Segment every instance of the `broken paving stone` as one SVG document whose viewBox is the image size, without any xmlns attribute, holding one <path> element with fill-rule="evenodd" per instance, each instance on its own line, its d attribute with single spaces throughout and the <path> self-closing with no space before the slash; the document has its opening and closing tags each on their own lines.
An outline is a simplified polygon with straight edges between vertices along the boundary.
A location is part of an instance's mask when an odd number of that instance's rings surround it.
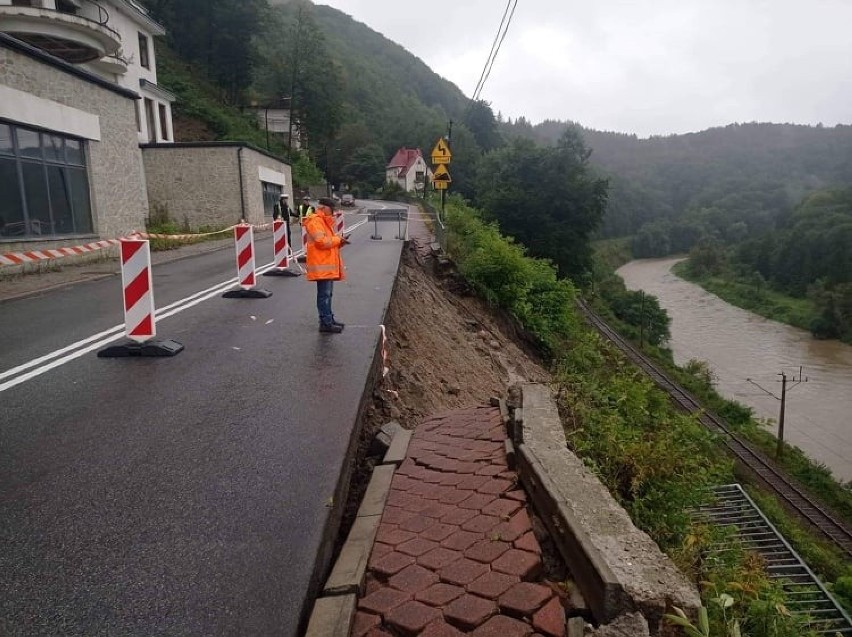
<svg viewBox="0 0 852 637">
<path fill-rule="evenodd" d="M 384 455 L 389 447 L 394 436 L 397 432 L 402 430 L 403 428 L 396 420 L 392 420 L 381 427 L 374 437 L 369 449 L 368 455 L 373 456 L 380 456 Z"/>
<path fill-rule="evenodd" d="M 607 625 L 601 627 L 587 634 L 591 637 L 650 637 L 650 630 L 647 621 L 639 612 L 620 616 L 614 621 Z"/>
</svg>

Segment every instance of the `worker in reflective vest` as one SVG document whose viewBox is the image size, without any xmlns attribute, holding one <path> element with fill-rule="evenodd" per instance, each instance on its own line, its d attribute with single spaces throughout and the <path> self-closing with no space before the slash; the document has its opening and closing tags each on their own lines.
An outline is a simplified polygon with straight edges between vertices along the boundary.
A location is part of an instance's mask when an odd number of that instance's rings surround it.
<svg viewBox="0 0 852 637">
<path fill-rule="evenodd" d="M 314 213 L 314 209 L 310 202 L 310 198 L 307 196 L 303 196 L 302 202 L 299 206 L 298 211 L 300 220 L 304 221 L 303 220 Z"/>
<path fill-rule="evenodd" d="M 349 243 L 349 236 L 335 234 L 333 211 L 336 204 L 331 198 L 322 198 L 316 211 L 304 219 L 303 223 L 307 238 L 306 255 L 307 280 L 317 282 L 317 306 L 319 321 L 319 331 L 325 333 L 341 333 L 345 325 L 335 319 L 332 308 L 333 282 L 344 279 L 344 267 L 340 252 L 341 247 Z"/>
</svg>

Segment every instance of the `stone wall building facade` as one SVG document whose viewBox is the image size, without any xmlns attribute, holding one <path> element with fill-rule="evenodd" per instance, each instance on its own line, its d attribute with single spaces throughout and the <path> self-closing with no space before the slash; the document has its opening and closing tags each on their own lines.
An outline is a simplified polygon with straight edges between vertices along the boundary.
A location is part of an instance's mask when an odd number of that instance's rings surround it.
<svg viewBox="0 0 852 637">
<path fill-rule="evenodd" d="M 152 213 L 167 215 L 169 219 L 188 226 L 193 230 L 218 228 L 236 223 L 243 219 L 250 223 L 261 224 L 271 221 L 273 207 L 282 193 L 288 194 L 292 203 L 293 197 L 291 167 L 281 159 L 249 144 L 234 142 L 201 142 L 197 143 L 151 144 L 142 146 L 148 198 Z"/>
</svg>

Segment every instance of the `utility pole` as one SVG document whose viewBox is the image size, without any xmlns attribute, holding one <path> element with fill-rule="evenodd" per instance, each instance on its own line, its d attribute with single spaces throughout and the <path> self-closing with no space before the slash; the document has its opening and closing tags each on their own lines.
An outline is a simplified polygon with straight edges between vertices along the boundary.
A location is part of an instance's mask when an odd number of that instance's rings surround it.
<svg viewBox="0 0 852 637">
<path fill-rule="evenodd" d="M 645 295 L 644 290 L 640 290 L 641 305 L 640 308 L 640 349 L 644 349 L 644 335 L 645 313 Z"/>
<path fill-rule="evenodd" d="M 446 194 L 446 190 L 441 190 L 441 213 L 443 218 L 446 218 L 445 207 Z M 449 120 L 448 128 L 448 132 L 446 138 L 447 144 L 451 150 L 452 129 L 453 125 L 453 121 Z"/>
<path fill-rule="evenodd" d="M 299 7 L 296 29 L 296 34 L 294 47 L 293 66 L 291 77 L 290 96 L 290 108 L 288 122 L 288 161 L 292 162 L 292 155 L 293 119 L 294 119 L 296 99 L 295 94 L 299 62 L 300 44 L 300 40 L 302 25 L 302 14 L 303 8 Z"/>
<path fill-rule="evenodd" d="M 780 459 L 783 454 L 786 403 L 787 393 L 800 384 L 808 382 L 808 378 L 803 376 L 803 367 L 800 365 L 798 376 L 794 375 L 788 376 L 786 372 L 782 372 L 777 375 L 782 378 L 776 382 L 781 382 L 781 395 L 777 396 L 772 392 L 764 388 L 750 378 L 746 380 L 760 389 L 768 395 L 780 401 L 780 410 L 778 424 L 778 431 L 776 451 L 776 459 Z"/>
</svg>

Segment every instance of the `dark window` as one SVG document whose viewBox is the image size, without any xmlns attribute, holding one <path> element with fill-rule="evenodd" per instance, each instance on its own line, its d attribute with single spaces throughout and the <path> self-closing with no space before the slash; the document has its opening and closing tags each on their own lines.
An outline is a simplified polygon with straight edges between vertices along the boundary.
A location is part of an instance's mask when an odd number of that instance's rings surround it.
<svg viewBox="0 0 852 637">
<path fill-rule="evenodd" d="M 140 60 L 140 65 L 146 69 L 150 69 L 150 65 L 148 37 L 139 32 L 138 37 Z"/>
<path fill-rule="evenodd" d="M 164 140 L 168 141 L 169 137 L 167 117 L 167 110 L 165 105 L 159 104 L 158 106 L 159 114 L 161 135 Z"/>
<path fill-rule="evenodd" d="M 279 185 L 261 181 L 264 206 L 264 214 L 268 217 L 273 217 L 274 207 L 278 202 L 283 191 L 282 185 Z"/>
<path fill-rule="evenodd" d="M 140 109 L 143 108 L 143 103 L 140 99 L 134 107 L 136 121 L 137 127 L 137 131 L 140 132 L 142 131 L 142 119 L 140 113 Z"/>
<path fill-rule="evenodd" d="M 144 98 L 146 119 L 148 130 L 148 140 L 153 143 L 157 142 L 156 127 L 153 101 L 148 98 Z"/>
<path fill-rule="evenodd" d="M 85 166 L 84 141 L 0 123 L 0 193 L 0 238 L 30 238 L 58 236 L 72 234 L 89 234 L 93 231 L 88 177 Z"/>
</svg>

